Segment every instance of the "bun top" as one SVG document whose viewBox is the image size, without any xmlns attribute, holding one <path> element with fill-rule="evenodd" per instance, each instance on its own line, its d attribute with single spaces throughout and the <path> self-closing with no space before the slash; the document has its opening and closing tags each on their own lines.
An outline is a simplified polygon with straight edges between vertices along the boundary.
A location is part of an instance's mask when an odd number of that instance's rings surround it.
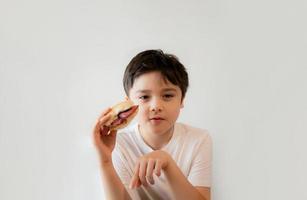
<svg viewBox="0 0 307 200">
<path fill-rule="evenodd" d="M 124 111 L 132 107 L 133 105 L 134 107 L 134 103 L 130 100 L 126 100 L 126 101 L 121 102 L 117 104 L 112 107 L 112 113 L 117 116 L 120 112 Z"/>
</svg>

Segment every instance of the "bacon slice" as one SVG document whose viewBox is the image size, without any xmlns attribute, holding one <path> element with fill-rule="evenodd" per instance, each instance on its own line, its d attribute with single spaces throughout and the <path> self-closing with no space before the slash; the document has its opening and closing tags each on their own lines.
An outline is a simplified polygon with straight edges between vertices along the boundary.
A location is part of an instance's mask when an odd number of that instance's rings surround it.
<svg viewBox="0 0 307 200">
<path fill-rule="evenodd" d="M 111 125 L 112 126 L 117 126 L 125 122 L 126 120 L 127 119 L 118 118 L 112 122 Z"/>
<path fill-rule="evenodd" d="M 138 106 L 132 106 L 132 107 L 126 110 L 121 112 L 118 114 L 118 118 L 111 123 L 111 126 L 117 126 L 127 121 L 125 120 L 137 110 Z"/>
<path fill-rule="evenodd" d="M 124 111 L 119 113 L 118 116 L 119 118 L 123 119 L 127 118 L 132 114 L 135 112 L 138 107 L 139 106 L 133 106 L 127 110 Z"/>
</svg>

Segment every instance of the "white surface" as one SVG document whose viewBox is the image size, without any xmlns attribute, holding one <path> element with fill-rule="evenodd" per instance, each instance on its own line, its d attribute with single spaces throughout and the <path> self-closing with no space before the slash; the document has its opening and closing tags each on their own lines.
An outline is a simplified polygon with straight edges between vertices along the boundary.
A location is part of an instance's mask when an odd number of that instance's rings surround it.
<svg viewBox="0 0 307 200">
<path fill-rule="evenodd" d="M 306 183 L 307 175 L 306 141 L 307 137 L 307 81 L 306 56 L 307 50 L 306 1 L 242 1 L 238 0 L 228 1 L 79 1 L 20 1 L 0 0 L 0 200 L 68 200 L 103 199 L 103 194 L 96 154 L 91 141 L 91 130 L 101 110 L 123 98 L 122 79 L 124 68 L 135 54 L 145 49 L 158 48 L 177 55 L 186 66 L 190 74 L 191 84 L 180 120 L 209 130 L 213 139 L 214 149 L 213 200 L 270 200 L 307 199 Z"/>
</svg>

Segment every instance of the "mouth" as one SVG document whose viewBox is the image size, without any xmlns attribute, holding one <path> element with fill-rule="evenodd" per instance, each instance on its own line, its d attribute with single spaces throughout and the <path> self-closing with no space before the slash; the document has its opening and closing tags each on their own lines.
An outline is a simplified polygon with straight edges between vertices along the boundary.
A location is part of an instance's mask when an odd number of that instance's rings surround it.
<svg viewBox="0 0 307 200">
<path fill-rule="evenodd" d="M 158 117 L 152 117 L 154 118 L 150 118 L 150 120 L 155 120 L 153 121 L 160 120 L 164 120 L 164 118 Z"/>
</svg>

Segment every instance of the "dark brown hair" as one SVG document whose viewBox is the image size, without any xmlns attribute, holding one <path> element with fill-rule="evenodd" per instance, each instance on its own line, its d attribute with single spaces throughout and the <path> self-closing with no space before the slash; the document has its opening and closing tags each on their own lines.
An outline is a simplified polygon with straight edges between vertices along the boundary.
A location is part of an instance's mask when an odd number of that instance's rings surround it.
<svg viewBox="0 0 307 200">
<path fill-rule="evenodd" d="M 174 55 L 165 53 L 161 50 L 147 50 L 139 53 L 134 57 L 132 59 L 127 66 L 124 75 L 123 80 L 123 84 L 126 95 L 129 96 L 129 91 L 133 86 L 135 79 L 143 74 L 155 71 L 157 71 L 161 73 L 165 80 L 167 80 L 181 89 L 182 95 L 182 100 L 185 96 L 186 92 L 189 85 L 188 74 L 185 68 L 182 63 L 180 63 L 178 58 Z"/>
</svg>

